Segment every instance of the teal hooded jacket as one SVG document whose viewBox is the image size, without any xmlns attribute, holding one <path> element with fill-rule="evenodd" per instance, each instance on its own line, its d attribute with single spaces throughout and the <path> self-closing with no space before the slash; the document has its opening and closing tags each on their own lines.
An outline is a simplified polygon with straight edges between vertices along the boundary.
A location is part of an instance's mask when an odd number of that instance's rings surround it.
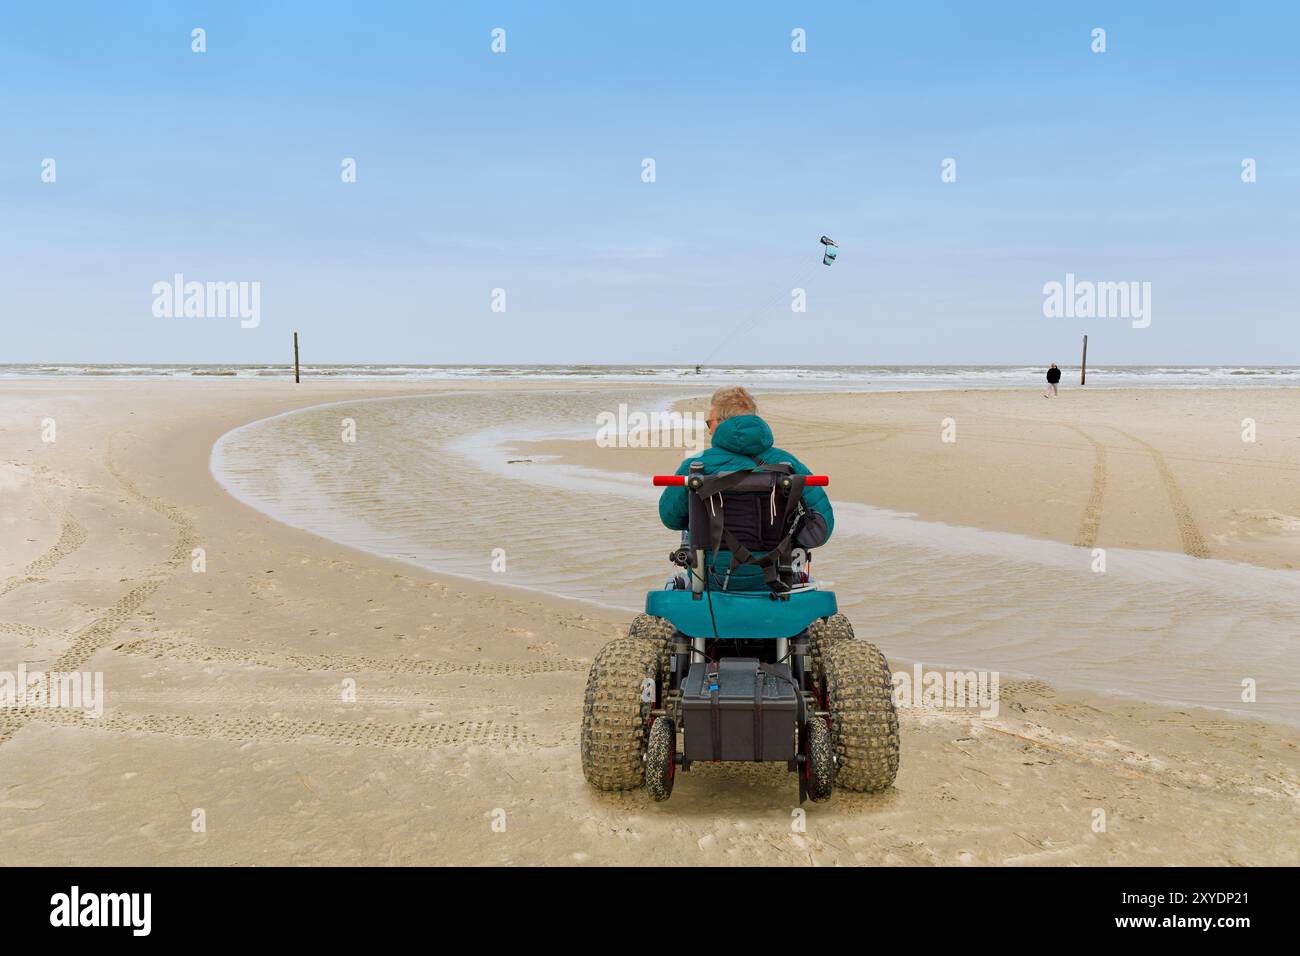
<svg viewBox="0 0 1300 956">
<path fill-rule="evenodd" d="M 675 473 L 679 475 L 687 475 L 692 461 L 701 460 L 706 474 L 752 469 L 756 460 L 763 463 L 789 462 L 798 474 L 811 474 L 810 470 L 792 454 L 773 446 L 773 433 L 767 423 L 756 415 L 739 415 L 724 420 L 714 429 L 711 447 L 699 455 L 685 459 Z M 674 530 L 685 530 L 688 526 L 688 491 L 683 487 L 667 487 L 662 493 L 659 504 L 659 513 L 664 526 Z M 831 503 L 822 487 L 809 487 L 803 491 L 803 503 L 824 518 L 828 540 L 835 523 Z"/>
</svg>

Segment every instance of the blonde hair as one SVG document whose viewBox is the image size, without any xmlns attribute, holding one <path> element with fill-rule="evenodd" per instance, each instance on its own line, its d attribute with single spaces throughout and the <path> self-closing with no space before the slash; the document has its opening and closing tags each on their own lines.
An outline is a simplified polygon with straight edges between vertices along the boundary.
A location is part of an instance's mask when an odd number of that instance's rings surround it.
<svg viewBox="0 0 1300 956">
<path fill-rule="evenodd" d="M 757 408 L 755 400 L 749 391 L 741 386 L 730 386 L 717 389 L 711 397 L 711 408 L 717 415 L 716 422 L 720 422 L 734 416 L 756 414 Z"/>
</svg>

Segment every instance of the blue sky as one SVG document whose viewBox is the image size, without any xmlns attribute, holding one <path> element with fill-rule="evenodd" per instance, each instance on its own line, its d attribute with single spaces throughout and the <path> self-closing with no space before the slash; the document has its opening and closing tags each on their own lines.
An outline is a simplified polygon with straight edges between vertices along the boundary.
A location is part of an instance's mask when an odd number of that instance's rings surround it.
<svg viewBox="0 0 1300 956">
<path fill-rule="evenodd" d="M 0 362 L 285 362 L 295 328 L 309 362 L 696 363 L 712 352 L 716 363 L 1004 363 L 1074 361 L 1086 331 L 1093 363 L 1299 363 L 1300 157 L 1300 6 L 1283 3 L 735 3 L 703 4 L 521 3 L 54 3 L 0 9 L 0 276 L 4 287 Z M 1152 283 L 1152 324 L 1043 317 L 1043 285 L 1070 272 L 1082 279 Z M 151 285 L 178 272 L 193 280 L 261 282 L 261 325 L 250 330 L 227 318 L 155 318 Z M 788 311 L 786 289 L 820 257 L 822 233 L 841 244 L 836 266 L 812 271 L 806 315 Z M 358 182 L 340 182 L 343 157 L 357 159 Z M 192 28 L 206 29 L 208 52 L 191 53 Z M 1240 182 L 1244 157 L 1258 161 L 1258 182 Z M 793 28 L 807 30 L 807 53 L 790 52 Z M 505 28 L 507 53 L 492 54 L 490 32 Z M 43 158 L 57 160 L 57 182 L 41 183 Z M 490 311 L 492 289 L 506 289 L 507 312 Z M 1090 50 L 1092 28 L 1106 29 L 1106 53 Z M 941 183 L 940 163 L 955 158 L 957 182 Z M 656 160 L 656 182 L 641 182 L 644 157 Z"/>
</svg>

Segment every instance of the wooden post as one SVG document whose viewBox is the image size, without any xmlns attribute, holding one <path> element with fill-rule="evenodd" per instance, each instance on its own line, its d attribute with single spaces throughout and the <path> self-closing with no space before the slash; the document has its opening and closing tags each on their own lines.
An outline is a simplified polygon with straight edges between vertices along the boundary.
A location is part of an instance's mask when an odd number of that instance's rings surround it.
<svg viewBox="0 0 1300 956">
<path fill-rule="evenodd" d="M 294 346 L 294 361 L 295 383 L 300 383 L 299 360 L 298 334 L 295 330 L 293 334 Z"/>
<path fill-rule="evenodd" d="M 1081 377 L 1080 384 L 1083 385 L 1086 383 L 1086 371 L 1087 349 L 1088 336 L 1085 334 L 1083 337 L 1083 351 L 1081 367 Z"/>
</svg>

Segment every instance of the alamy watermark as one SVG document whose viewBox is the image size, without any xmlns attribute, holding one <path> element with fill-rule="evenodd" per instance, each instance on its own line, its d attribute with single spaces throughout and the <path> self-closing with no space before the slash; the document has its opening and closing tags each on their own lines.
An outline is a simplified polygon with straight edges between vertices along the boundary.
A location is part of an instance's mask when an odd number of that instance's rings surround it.
<svg viewBox="0 0 1300 956">
<path fill-rule="evenodd" d="M 892 676 L 893 696 L 896 706 L 904 707 L 978 710 L 981 717 L 996 718 L 999 712 L 999 692 L 1000 676 L 998 671 L 953 671 L 925 670 L 921 662 L 916 662 L 910 672 L 906 670 L 895 671 Z"/>
<path fill-rule="evenodd" d="M 100 893 L 82 892 L 79 886 L 73 885 L 68 893 L 56 893 L 50 897 L 51 910 L 49 921 L 52 927 L 117 927 L 130 928 L 134 936 L 148 936 L 151 931 L 151 893 L 145 892 Z"/>
<path fill-rule="evenodd" d="M 102 716 L 104 701 L 103 672 L 62 672 L 28 671 L 25 664 L 21 664 L 17 672 L 0 671 L 0 708 L 20 707 L 78 709 L 84 711 L 86 717 L 96 719 Z"/>
<path fill-rule="evenodd" d="M 701 413 L 668 411 L 664 412 L 652 412 L 630 411 L 626 403 L 621 403 L 617 412 L 604 411 L 596 416 L 597 431 L 595 442 L 599 448 L 680 448 L 692 451 L 703 450 L 708 417 Z"/>
<path fill-rule="evenodd" d="M 1132 328 L 1148 328 L 1151 323 L 1151 285 L 1150 281 L 1095 282 L 1087 280 L 1076 280 L 1074 273 L 1066 273 L 1065 282 L 1049 281 L 1041 288 L 1044 296 L 1043 315 L 1049 318 L 1111 318 L 1132 319 Z"/>
<path fill-rule="evenodd" d="M 239 318 L 241 328 L 256 328 L 260 323 L 260 281 L 198 282 L 185 280 L 182 274 L 176 273 L 172 280 L 155 282 L 151 289 L 154 299 L 152 309 L 156 318 Z"/>
</svg>

